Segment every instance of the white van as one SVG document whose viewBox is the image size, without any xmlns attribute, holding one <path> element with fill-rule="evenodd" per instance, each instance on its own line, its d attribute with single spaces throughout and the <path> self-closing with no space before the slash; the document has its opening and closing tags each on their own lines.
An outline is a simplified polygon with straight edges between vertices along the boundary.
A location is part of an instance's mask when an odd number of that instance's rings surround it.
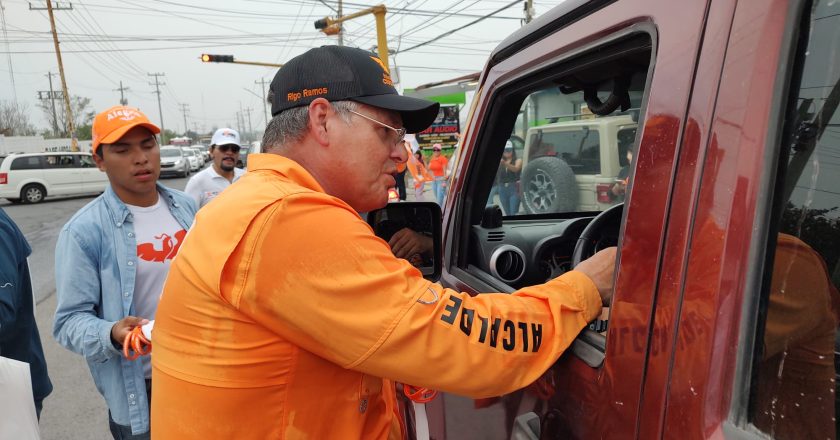
<svg viewBox="0 0 840 440">
<path fill-rule="evenodd" d="M 5 198 L 12 202 L 39 203 L 47 196 L 85 194 L 98 194 L 104 191 L 108 183 L 107 175 L 97 168 L 91 154 L 78 152 L 53 152 L 43 153 L 11 154 L 0 158 L 0 197 Z"/>
</svg>

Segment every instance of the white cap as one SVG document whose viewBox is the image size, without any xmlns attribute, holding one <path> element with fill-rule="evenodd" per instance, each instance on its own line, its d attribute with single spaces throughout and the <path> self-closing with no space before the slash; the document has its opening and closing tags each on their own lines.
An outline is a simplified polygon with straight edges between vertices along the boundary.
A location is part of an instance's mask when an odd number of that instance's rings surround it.
<svg viewBox="0 0 840 440">
<path fill-rule="evenodd" d="M 234 144 L 241 147 L 239 134 L 237 131 L 230 128 L 219 128 L 213 135 L 211 141 L 211 145 L 219 146 L 224 145 L 230 144 Z"/>
<path fill-rule="evenodd" d="M 509 139 L 508 142 L 507 140 L 504 148 L 507 150 L 510 149 L 512 150 L 514 148 L 513 144 Z"/>
</svg>

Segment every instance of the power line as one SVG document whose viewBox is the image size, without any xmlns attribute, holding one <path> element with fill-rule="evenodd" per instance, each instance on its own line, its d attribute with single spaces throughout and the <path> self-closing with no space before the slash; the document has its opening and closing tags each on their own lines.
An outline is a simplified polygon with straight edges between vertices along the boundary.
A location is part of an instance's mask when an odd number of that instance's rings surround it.
<svg viewBox="0 0 840 440">
<path fill-rule="evenodd" d="M 87 14 L 91 19 L 90 23 L 96 28 L 100 30 L 103 37 L 109 34 L 99 25 L 98 21 L 88 9 L 86 6 L 82 5 L 82 10 L 83 12 L 82 17 L 86 22 L 88 21 L 84 18 L 84 14 Z M 129 65 L 133 67 L 137 72 L 141 72 L 144 70 L 139 66 L 131 59 L 125 55 L 121 51 L 119 54 L 123 59 L 127 61 Z M 112 43 L 111 47 L 117 48 L 117 46 Z M 95 32 L 95 28 L 91 30 Z"/>
<path fill-rule="evenodd" d="M 486 16 L 482 18 L 477 19 L 465 25 L 460 27 L 444 33 L 432 39 L 422 43 L 413 46 L 407 49 L 402 50 L 401 52 L 407 52 L 423 46 L 427 45 L 444 37 L 464 29 L 477 23 L 518 3 L 520 0 L 515 0 L 498 9 Z"/>
<path fill-rule="evenodd" d="M 104 74 L 95 67 L 98 65 L 107 68 L 115 73 L 119 76 L 127 76 L 134 79 L 143 78 L 135 72 L 125 69 L 122 65 L 123 63 L 118 62 L 113 64 L 99 54 L 97 50 L 90 49 L 88 45 L 75 41 L 75 38 L 61 34 L 66 37 L 65 44 L 73 43 L 77 44 L 84 50 L 83 52 L 65 51 L 65 53 L 78 53 L 81 58 L 88 56 L 94 58 L 98 63 L 88 64 L 105 79 L 115 85 L 117 83 L 109 76 Z M 107 50 L 108 48 L 100 44 L 93 43 L 96 47 Z M 75 19 L 71 18 L 77 27 L 83 27 Z M 59 19 L 59 23 L 66 28 L 71 27 L 66 25 L 63 21 Z"/>
</svg>

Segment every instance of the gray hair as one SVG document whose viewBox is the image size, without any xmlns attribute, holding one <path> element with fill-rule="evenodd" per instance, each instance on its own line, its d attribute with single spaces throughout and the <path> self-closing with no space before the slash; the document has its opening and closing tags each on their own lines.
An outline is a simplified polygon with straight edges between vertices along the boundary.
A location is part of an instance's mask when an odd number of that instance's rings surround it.
<svg viewBox="0 0 840 440">
<path fill-rule="evenodd" d="M 302 139 L 308 128 L 309 121 L 308 106 L 301 106 L 286 110 L 273 117 L 266 128 L 262 140 L 263 149 L 266 150 L 281 148 Z M 336 112 L 346 123 L 350 124 L 351 112 L 356 110 L 357 106 L 356 102 L 344 100 L 330 103 Z"/>
</svg>

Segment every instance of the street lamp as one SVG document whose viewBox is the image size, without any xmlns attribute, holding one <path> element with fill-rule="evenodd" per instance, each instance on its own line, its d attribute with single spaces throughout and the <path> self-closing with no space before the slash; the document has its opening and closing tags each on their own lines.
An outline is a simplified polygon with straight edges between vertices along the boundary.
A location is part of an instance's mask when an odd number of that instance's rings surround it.
<svg viewBox="0 0 840 440">
<path fill-rule="evenodd" d="M 327 17 L 314 21 L 315 28 L 322 31 L 325 35 L 334 35 L 339 33 L 341 29 L 341 23 L 345 21 L 369 14 L 373 14 L 375 18 L 377 34 L 377 45 L 379 58 L 383 63 L 387 71 L 389 71 L 388 54 L 385 20 L 385 15 L 387 11 L 386 7 L 381 4 L 354 13 L 337 18 Z"/>
</svg>

